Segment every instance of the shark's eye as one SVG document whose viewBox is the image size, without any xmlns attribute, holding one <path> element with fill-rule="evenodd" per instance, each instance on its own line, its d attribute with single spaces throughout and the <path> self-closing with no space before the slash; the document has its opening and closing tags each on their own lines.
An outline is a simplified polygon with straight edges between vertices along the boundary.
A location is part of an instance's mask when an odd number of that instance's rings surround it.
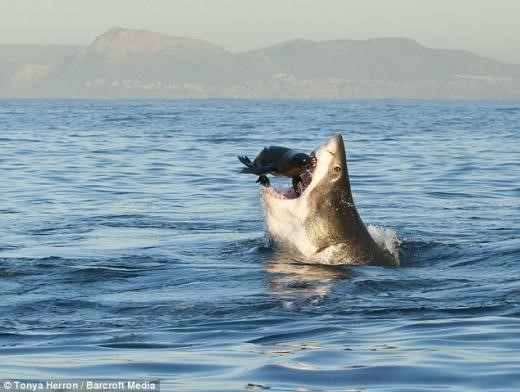
<svg viewBox="0 0 520 392">
<path fill-rule="evenodd" d="M 341 167 L 339 166 L 335 166 L 334 169 L 334 171 L 338 173 L 341 172 Z"/>
</svg>

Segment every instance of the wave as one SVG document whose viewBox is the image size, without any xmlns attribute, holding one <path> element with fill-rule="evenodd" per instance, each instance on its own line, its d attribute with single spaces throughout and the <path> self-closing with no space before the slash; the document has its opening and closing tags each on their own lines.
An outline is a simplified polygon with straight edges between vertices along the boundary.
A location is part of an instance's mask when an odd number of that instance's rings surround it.
<svg viewBox="0 0 520 392">
<path fill-rule="evenodd" d="M 399 265 L 401 259 L 401 255 L 399 250 L 399 246 L 401 242 L 397 236 L 397 233 L 393 230 L 389 228 L 385 228 L 381 226 L 368 225 L 367 229 L 372 237 L 380 247 L 387 250 L 394 258 Z"/>
</svg>

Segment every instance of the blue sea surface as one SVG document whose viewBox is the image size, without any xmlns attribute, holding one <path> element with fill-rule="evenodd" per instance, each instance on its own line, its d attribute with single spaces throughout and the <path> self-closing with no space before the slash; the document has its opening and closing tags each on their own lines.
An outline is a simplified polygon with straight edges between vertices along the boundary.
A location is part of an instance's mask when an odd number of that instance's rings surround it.
<svg viewBox="0 0 520 392">
<path fill-rule="evenodd" d="M 260 100 L 2 100 L 0 108 L 0 378 L 134 378 L 161 379 L 161 390 L 190 391 L 520 391 L 520 101 L 434 101 L 368 100 L 364 101 Z M 265 146 L 281 144 L 310 152 L 338 132 L 344 135 L 354 198 L 364 223 L 395 233 L 400 241 L 401 267 L 307 265 L 274 250 L 266 239 L 256 178 L 241 173 L 237 153 L 253 157 Z"/>
</svg>

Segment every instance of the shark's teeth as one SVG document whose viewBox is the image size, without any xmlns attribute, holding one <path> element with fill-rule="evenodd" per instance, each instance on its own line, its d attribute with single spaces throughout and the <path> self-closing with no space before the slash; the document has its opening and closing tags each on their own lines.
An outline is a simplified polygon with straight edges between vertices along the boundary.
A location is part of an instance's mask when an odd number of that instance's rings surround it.
<svg viewBox="0 0 520 392">
<path fill-rule="evenodd" d="M 303 188 L 304 190 L 311 184 L 312 180 L 312 171 L 308 170 L 301 174 L 301 177 L 303 181 Z"/>
<path fill-rule="evenodd" d="M 316 167 L 317 163 L 317 160 L 315 152 L 313 151 L 310 155 L 311 158 L 312 168 Z"/>
</svg>

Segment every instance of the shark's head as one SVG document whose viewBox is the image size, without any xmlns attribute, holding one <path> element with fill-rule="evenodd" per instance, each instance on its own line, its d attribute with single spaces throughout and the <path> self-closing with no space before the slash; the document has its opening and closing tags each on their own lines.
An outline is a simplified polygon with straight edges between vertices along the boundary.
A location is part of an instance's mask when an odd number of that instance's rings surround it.
<svg viewBox="0 0 520 392">
<path fill-rule="evenodd" d="M 291 187 L 279 188 L 262 188 L 261 194 L 264 205 L 267 229 L 275 242 L 305 255 L 310 256 L 339 241 L 344 223 L 343 218 L 345 214 L 341 212 L 347 207 L 353 207 L 353 203 L 349 184 L 345 149 L 342 135 L 335 135 L 311 154 L 315 163 L 313 167 L 301 175 L 304 185 L 304 191 L 298 196 Z"/>
<path fill-rule="evenodd" d="M 342 136 L 337 134 L 312 153 L 314 166 L 301 175 L 304 185 L 304 189 L 299 196 L 290 188 L 262 188 L 261 193 L 264 207 L 267 229 L 273 241 L 280 247 L 302 255 L 308 261 L 329 264 L 356 264 L 360 263 L 385 264 L 394 263 L 398 260 L 385 250 L 378 246 L 370 234 L 359 216 L 352 197 L 347 167 L 345 148 Z"/>
<path fill-rule="evenodd" d="M 348 180 L 348 176 L 347 163 L 344 142 L 342 136 L 338 134 L 327 141 L 327 143 L 320 147 L 312 153 L 315 159 L 315 167 L 311 174 L 311 181 L 305 190 L 315 194 L 317 192 L 330 191 L 331 188 L 347 188 L 350 195 L 350 186 Z"/>
<path fill-rule="evenodd" d="M 306 159 L 302 166 L 307 166 L 308 170 L 303 172 L 301 176 L 304 183 L 304 190 L 299 197 L 291 187 L 280 187 L 262 188 L 262 197 L 267 207 L 274 203 L 278 209 L 282 203 L 293 209 L 296 202 L 301 203 L 307 201 L 312 193 L 316 193 L 317 190 L 327 190 L 333 187 L 340 186 L 344 187 L 347 186 L 350 194 L 350 186 L 348 180 L 348 174 L 346 156 L 344 144 L 342 136 L 338 134 L 330 139 L 323 145 L 311 153 L 312 166 Z M 301 154 L 304 158 L 306 154 Z"/>
</svg>

